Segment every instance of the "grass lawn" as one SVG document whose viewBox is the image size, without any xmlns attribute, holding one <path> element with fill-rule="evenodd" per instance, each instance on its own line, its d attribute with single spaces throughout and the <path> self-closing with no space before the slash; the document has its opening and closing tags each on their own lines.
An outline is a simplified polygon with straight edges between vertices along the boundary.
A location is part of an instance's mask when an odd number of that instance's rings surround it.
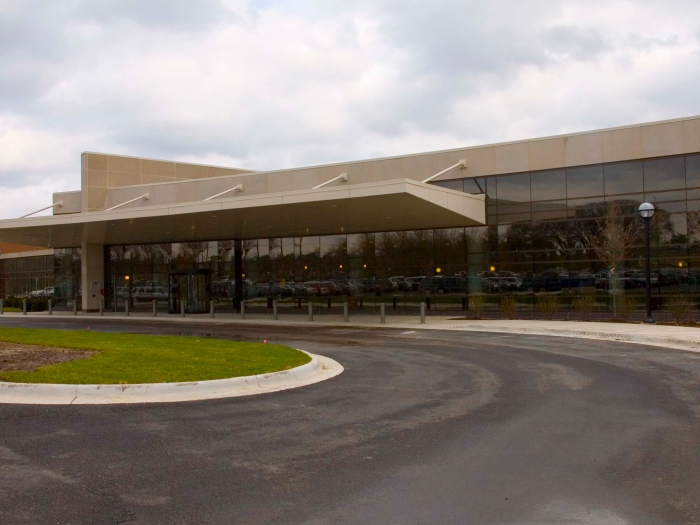
<svg viewBox="0 0 700 525">
<path fill-rule="evenodd" d="M 266 373 L 294 368 L 310 361 L 309 356 L 297 350 L 281 345 L 231 341 L 206 338 L 108 333 L 89 331 L 72 331 L 0 327 L 0 340 L 14 343 L 87 350 L 94 350 L 95 354 L 89 358 L 44 366 L 32 372 L 18 371 L 0 372 L 0 380 L 16 382 L 84 384 L 120 384 L 178 382 L 218 379 Z"/>
</svg>

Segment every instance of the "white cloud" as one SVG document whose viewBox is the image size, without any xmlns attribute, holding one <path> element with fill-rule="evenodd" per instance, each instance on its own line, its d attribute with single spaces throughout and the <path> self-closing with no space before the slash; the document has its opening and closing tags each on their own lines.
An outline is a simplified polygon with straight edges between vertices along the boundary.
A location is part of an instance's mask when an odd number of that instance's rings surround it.
<svg viewBox="0 0 700 525">
<path fill-rule="evenodd" d="M 209 0 L 195 3 L 184 0 L 116 1 L 58 0 L 54 2 L 0 0 L 0 157 L 1 217 L 11 217 L 50 201 L 50 192 L 80 187 L 80 151 L 99 151 L 263 169 L 408 153 L 700 114 L 697 86 L 700 79 L 700 5 L 691 0 L 570 0 L 423 2 Z"/>
</svg>

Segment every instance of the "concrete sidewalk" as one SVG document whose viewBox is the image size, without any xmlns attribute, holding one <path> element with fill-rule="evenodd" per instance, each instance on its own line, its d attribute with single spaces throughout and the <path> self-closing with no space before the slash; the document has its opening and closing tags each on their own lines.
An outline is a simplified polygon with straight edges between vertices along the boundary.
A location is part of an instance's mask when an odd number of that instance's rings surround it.
<svg viewBox="0 0 700 525">
<path fill-rule="evenodd" d="M 213 319 L 208 313 L 182 316 L 159 313 L 158 317 L 152 317 L 150 313 L 131 313 L 128 317 L 123 313 L 105 312 L 104 316 L 92 313 L 79 313 L 76 317 L 70 312 L 54 312 L 51 317 L 45 312 L 23 314 L 19 313 L 4 313 L 5 318 L 40 319 L 82 319 L 98 322 L 102 319 L 136 322 L 147 321 L 151 322 L 204 323 L 290 327 L 382 328 L 409 330 L 439 330 L 472 331 L 517 334 L 544 335 L 627 342 L 700 352 L 700 328 L 632 323 L 545 320 L 467 320 L 452 316 L 427 316 L 425 324 L 420 324 L 418 316 L 386 316 L 386 323 L 381 324 L 377 315 L 351 315 L 349 322 L 343 322 L 342 315 L 323 314 L 315 316 L 313 321 L 308 321 L 307 316 L 302 314 L 280 315 L 277 321 L 269 314 L 247 314 L 245 320 L 236 314 L 218 314 Z"/>
</svg>

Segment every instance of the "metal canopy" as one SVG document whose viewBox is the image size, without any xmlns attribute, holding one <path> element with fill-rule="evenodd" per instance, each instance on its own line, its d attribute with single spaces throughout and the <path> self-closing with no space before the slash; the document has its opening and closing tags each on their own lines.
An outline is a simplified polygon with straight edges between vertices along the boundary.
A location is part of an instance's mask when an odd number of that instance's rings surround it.
<svg viewBox="0 0 700 525">
<path fill-rule="evenodd" d="M 82 242 L 101 244 L 130 244 L 184 242 L 212 240 L 283 237 L 476 226 L 485 224 L 485 200 L 483 195 L 473 195 L 405 179 L 292 192 L 233 197 L 214 201 L 184 203 L 167 206 L 140 206 L 115 210 L 0 221 L 0 241 L 56 248 L 81 246 Z"/>
</svg>

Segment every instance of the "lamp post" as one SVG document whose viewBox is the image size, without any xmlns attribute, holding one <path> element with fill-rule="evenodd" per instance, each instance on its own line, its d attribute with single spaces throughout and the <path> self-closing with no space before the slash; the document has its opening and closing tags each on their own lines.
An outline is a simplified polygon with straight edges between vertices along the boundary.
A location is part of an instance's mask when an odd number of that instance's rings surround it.
<svg viewBox="0 0 700 525">
<path fill-rule="evenodd" d="M 650 222 L 655 212 L 655 208 L 653 204 L 645 202 L 640 205 L 638 209 L 638 213 L 645 223 L 645 238 L 646 260 L 646 317 L 644 321 L 646 323 L 654 323 L 651 312 L 651 272 L 650 249 Z"/>
</svg>

